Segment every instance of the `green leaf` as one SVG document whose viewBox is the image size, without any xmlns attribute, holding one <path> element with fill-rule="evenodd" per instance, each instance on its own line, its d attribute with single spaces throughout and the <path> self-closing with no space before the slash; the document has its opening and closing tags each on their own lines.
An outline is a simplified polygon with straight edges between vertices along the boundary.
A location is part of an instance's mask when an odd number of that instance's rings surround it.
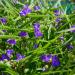
<svg viewBox="0 0 75 75">
<path fill-rule="evenodd" d="M 10 74 L 11 75 L 19 75 L 19 74 L 11 69 L 7 68 L 6 71 L 4 71 L 2 72 L 6 72 Z"/>
</svg>

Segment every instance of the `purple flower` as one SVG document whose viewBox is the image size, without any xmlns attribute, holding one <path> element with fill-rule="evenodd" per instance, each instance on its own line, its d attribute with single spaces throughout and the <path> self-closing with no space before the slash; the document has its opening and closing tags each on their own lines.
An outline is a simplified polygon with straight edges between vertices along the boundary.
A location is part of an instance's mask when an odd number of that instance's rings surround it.
<svg viewBox="0 0 75 75">
<path fill-rule="evenodd" d="M 38 29 L 39 31 L 40 25 L 39 23 L 38 23 L 34 23 L 34 29 Z"/>
<path fill-rule="evenodd" d="M 12 39 L 9 39 L 8 38 L 7 43 L 11 45 L 15 45 L 16 44 L 16 40 Z"/>
<path fill-rule="evenodd" d="M 75 28 L 75 24 L 74 26 L 73 24 L 73 26 L 71 26 L 71 28 Z M 71 32 L 75 32 L 75 29 L 73 30 L 71 30 Z"/>
<path fill-rule="evenodd" d="M 38 44 L 34 44 L 33 48 L 38 48 L 39 45 Z"/>
<path fill-rule="evenodd" d="M 40 6 L 34 6 L 34 10 L 40 10 Z"/>
<path fill-rule="evenodd" d="M 22 7 L 25 9 L 29 7 L 30 6 L 27 4 Z"/>
<path fill-rule="evenodd" d="M 17 61 L 18 61 L 24 58 L 25 58 L 25 56 L 18 53 L 17 55 L 16 53 Z"/>
<path fill-rule="evenodd" d="M 67 45 L 67 49 L 73 49 L 73 45 L 69 44 Z"/>
<path fill-rule="evenodd" d="M 27 6 L 29 5 L 25 5 L 23 9 L 20 11 L 20 15 L 22 16 L 26 16 L 28 14 L 32 12 L 32 10 Z"/>
<path fill-rule="evenodd" d="M 55 16 L 56 16 L 60 15 L 60 11 L 58 10 L 54 10 Z"/>
<path fill-rule="evenodd" d="M 6 18 L 1 18 L 0 21 L 4 24 L 6 24 L 7 20 L 6 22 Z"/>
<path fill-rule="evenodd" d="M 55 56 L 52 56 L 52 66 L 56 67 L 60 65 L 60 63 L 59 59 L 57 55 L 53 55 Z"/>
<path fill-rule="evenodd" d="M 4 32 L 6 32 L 6 30 L 1 30 Z"/>
<path fill-rule="evenodd" d="M 19 34 L 20 37 L 24 37 L 28 35 L 28 33 L 23 31 L 22 30 Z"/>
<path fill-rule="evenodd" d="M 6 59 L 9 60 L 11 59 L 5 54 L 2 54 L 1 59 L 4 60 Z"/>
<path fill-rule="evenodd" d="M 34 34 L 36 38 L 43 36 L 43 34 L 39 31 L 34 31 Z"/>
<path fill-rule="evenodd" d="M 54 13 L 58 13 L 60 11 L 58 10 L 54 10 Z"/>
<path fill-rule="evenodd" d="M 12 57 L 11 56 L 14 51 L 13 49 L 10 49 L 6 50 L 6 53 L 8 57 Z"/>
<path fill-rule="evenodd" d="M 52 57 L 52 55 L 50 54 L 48 55 L 42 55 L 40 58 L 42 61 L 47 63 L 50 62 L 50 61 Z"/>
<path fill-rule="evenodd" d="M 55 20 L 57 23 L 61 21 L 61 18 L 56 18 L 56 20 Z"/>
<path fill-rule="evenodd" d="M 40 30 L 40 24 L 38 23 L 34 23 L 34 34 L 36 38 L 43 36 L 43 35 Z"/>
</svg>

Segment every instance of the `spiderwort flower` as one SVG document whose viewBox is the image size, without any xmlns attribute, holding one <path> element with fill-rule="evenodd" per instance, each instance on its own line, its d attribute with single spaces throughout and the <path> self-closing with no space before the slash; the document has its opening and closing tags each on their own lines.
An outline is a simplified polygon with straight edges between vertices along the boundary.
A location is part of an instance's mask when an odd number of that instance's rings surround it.
<svg viewBox="0 0 75 75">
<path fill-rule="evenodd" d="M 38 44 L 34 44 L 33 48 L 38 48 L 39 45 Z"/>
<path fill-rule="evenodd" d="M 6 22 L 6 18 L 1 18 L 0 21 L 4 24 L 6 24 L 7 20 Z"/>
<path fill-rule="evenodd" d="M 39 31 L 34 31 L 35 37 L 37 38 L 43 36 L 43 34 Z"/>
<path fill-rule="evenodd" d="M 17 55 L 16 53 L 17 61 L 18 61 L 24 58 L 25 58 L 25 56 L 20 54 L 19 52 Z"/>
<path fill-rule="evenodd" d="M 40 58 L 42 61 L 47 63 L 50 62 L 50 61 L 52 57 L 52 55 L 50 54 L 48 55 L 42 55 Z"/>
<path fill-rule="evenodd" d="M 25 9 L 29 7 L 30 6 L 27 4 L 22 7 Z"/>
<path fill-rule="evenodd" d="M 27 6 L 29 5 L 25 5 L 23 9 L 20 11 L 20 15 L 22 16 L 26 16 L 28 14 L 32 12 L 32 10 Z"/>
<path fill-rule="evenodd" d="M 67 45 L 67 49 L 73 49 L 73 45 L 69 44 Z"/>
<path fill-rule="evenodd" d="M 40 25 L 39 23 L 38 23 L 34 23 L 34 29 L 38 29 L 39 31 Z"/>
<path fill-rule="evenodd" d="M 3 55 L 1 57 L 2 61 L 6 59 L 9 60 L 11 59 L 5 54 L 1 54 Z"/>
<path fill-rule="evenodd" d="M 6 30 L 2 30 L 4 32 L 8 32 Z"/>
<path fill-rule="evenodd" d="M 56 21 L 58 24 L 61 20 L 61 18 L 56 18 L 55 22 Z"/>
<path fill-rule="evenodd" d="M 23 31 L 22 30 L 19 34 L 20 37 L 24 37 L 28 35 L 28 33 Z"/>
<path fill-rule="evenodd" d="M 34 23 L 34 34 L 36 38 L 43 36 L 43 35 L 40 30 L 40 24 L 38 23 Z"/>
<path fill-rule="evenodd" d="M 13 49 L 10 49 L 6 50 L 6 53 L 8 57 L 12 57 L 11 56 L 14 51 Z"/>
<path fill-rule="evenodd" d="M 15 45 L 16 44 L 16 40 L 12 39 L 9 39 L 8 38 L 7 43 L 11 45 Z"/>
<path fill-rule="evenodd" d="M 57 55 L 53 55 L 55 56 L 52 56 L 52 66 L 56 67 L 60 65 L 60 63 L 59 59 Z"/>
<path fill-rule="evenodd" d="M 34 6 L 34 10 L 38 11 L 39 9 L 40 11 L 40 6 Z"/>
<path fill-rule="evenodd" d="M 73 24 L 73 26 L 71 26 L 71 28 L 75 28 L 75 24 L 74 26 Z M 73 30 L 71 30 L 71 32 L 75 32 L 75 29 Z"/>
<path fill-rule="evenodd" d="M 55 16 L 59 16 L 60 15 L 60 11 L 58 10 L 54 10 L 54 12 Z"/>
</svg>

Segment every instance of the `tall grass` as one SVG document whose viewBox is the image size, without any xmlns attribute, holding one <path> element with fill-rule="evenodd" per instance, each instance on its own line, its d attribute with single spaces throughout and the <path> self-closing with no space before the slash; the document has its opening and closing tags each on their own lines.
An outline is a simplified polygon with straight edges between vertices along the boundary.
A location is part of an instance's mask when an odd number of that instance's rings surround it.
<svg viewBox="0 0 75 75">
<path fill-rule="evenodd" d="M 74 75 L 75 73 L 75 32 L 71 32 L 75 30 L 75 28 L 71 28 L 75 23 L 75 15 L 74 4 L 70 3 L 72 2 L 68 2 L 61 0 L 54 0 L 56 1 L 50 0 L 0 0 L 0 18 L 5 18 L 7 19 L 7 23 L 5 25 L 2 23 L 0 23 L 0 55 L 7 52 L 5 51 L 8 49 L 13 49 L 14 51 L 14 53 L 11 59 L 11 60 L 7 61 L 9 60 L 0 61 L 0 75 L 36 75 Z M 56 67 L 54 67 L 50 64 L 52 63 L 46 63 L 41 61 L 40 56 L 43 54 L 48 54 L 57 55 L 59 58 L 60 62 L 60 66 Z M 35 38 L 34 33 L 34 28 L 33 24 L 37 22 L 40 23 L 40 29 L 43 34 L 43 36 L 38 38 Z M 25 16 L 20 16 L 19 12 L 20 12 L 25 4 L 29 4 L 30 9 L 32 9 L 32 12 L 29 14 Z M 14 46 L 7 44 L 6 40 L 9 39 L 15 39 L 17 43 Z M 16 54 L 19 53 L 26 56 L 22 59 L 17 62 L 16 61 Z M 19 36 L 17 35 L 22 31 L 28 32 L 28 37 L 24 37 L 22 38 Z M 62 14 L 58 16 L 55 16 L 54 10 L 58 10 L 62 12 Z M 32 8 L 36 5 L 39 5 L 41 9 L 38 11 L 36 11 Z M 59 18 L 63 19 L 59 22 L 54 21 L 58 18 Z M 73 46 L 73 48 L 72 49 L 68 48 L 67 47 L 68 44 Z M 39 45 L 39 47 L 35 48 L 34 47 L 35 44 Z M 65 37 L 64 38 L 64 40 L 60 39 L 61 36 Z M 44 71 L 41 69 L 45 68 L 46 70 Z M 6 32 L 1 31 L 3 30 L 6 30 Z M 47 68 L 45 67 L 48 66 Z"/>
</svg>

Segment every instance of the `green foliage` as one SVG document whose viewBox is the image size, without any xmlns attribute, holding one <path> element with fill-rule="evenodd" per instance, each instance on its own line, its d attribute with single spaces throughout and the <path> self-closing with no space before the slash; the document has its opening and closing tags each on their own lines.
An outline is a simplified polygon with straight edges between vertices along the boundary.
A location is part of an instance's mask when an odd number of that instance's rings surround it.
<svg viewBox="0 0 75 75">
<path fill-rule="evenodd" d="M 66 4 L 62 4 L 62 0 L 56 0 L 54 3 L 53 0 L 5 0 L 0 0 L 0 17 L 5 17 L 7 18 L 7 22 L 6 25 L 2 25 L 4 24 L 0 23 L 0 51 L 1 52 L 0 54 L 5 53 L 6 49 L 11 49 L 12 47 L 15 51 L 13 58 L 15 61 L 15 55 L 16 53 L 20 53 L 24 55 L 26 55 L 26 57 L 18 62 L 13 61 L 13 65 L 12 63 L 11 66 L 6 65 L 8 64 L 2 63 L 0 65 L 0 69 L 1 73 L 3 73 L 7 75 L 73 75 L 75 74 L 75 41 L 74 36 L 75 38 L 75 33 L 71 33 L 70 31 L 75 30 L 75 28 L 70 28 L 71 26 L 75 24 L 75 15 L 74 4 L 70 3 L 65 3 L 65 0 L 64 3 Z M 58 55 L 60 59 L 61 65 L 58 67 L 52 67 L 50 63 L 45 63 L 40 60 L 40 56 L 43 54 L 49 54 Z M 43 34 L 43 37 L 36 39 L 34 36 L 34 32 L 33 23 L 36 23 L 34 22 L 39 22 L 40 24 L 40 28 Z M 22 18 L 19 14 L 20 11 L 25 4 L 29 4 L 33 12 L 24 17 L 22 15 Z M 17 42 L 18 43 L 14 46 L 7 45 L 5 41 L 10 38 L 15 39 Z M 18 34 L 21 30 L 22 31 L 28 32 L 29 36 L 28 38 L 22 38 L 18 36 Z M 59 10 L 63 12 L 63 14 L 59 16 L 55 16 L 53 11 L 55 10 Z M 38 5 L 42 8 L 41 9 L 40 11 L 34 11 L 32 7 L 36 5 Z M 72 50 L 68 50 L 66 47 L 67 44 L 72 44 L 74 47 L 74 49 Z M 48 70 L 44 72 L 41 70 L 38 69 L 42 69 L 44 65 L 48 65 L 49 66 Z M 58 18 L 59 17 L 63 19 L 58 23 L 55 22 L 56 18 Z M 35 49 L 33 47 L 35 43 L 39 44 L 39 47 Z M 62 36 L 64 36 L 64 41 L 59 40 L 59 38 Z M 3 30 L 7 30 L 7 32 L 5 33 L 1 31 Z M 58 6 L 58 8 L 53 8 L 56 6 Z M 17 1 L 19 2 L 17 3 L 16 1 Z M 9 62 L 11 62 L 10 60 Z"/>
</svg>

